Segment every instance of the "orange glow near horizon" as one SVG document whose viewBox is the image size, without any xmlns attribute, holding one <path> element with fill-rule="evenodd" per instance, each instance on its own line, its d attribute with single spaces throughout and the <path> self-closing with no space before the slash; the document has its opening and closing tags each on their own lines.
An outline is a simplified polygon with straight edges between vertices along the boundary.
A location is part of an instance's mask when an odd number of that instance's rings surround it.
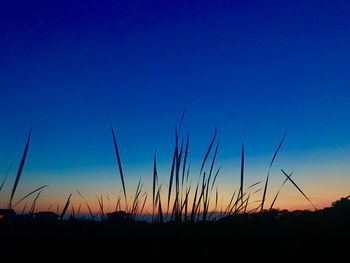
<svg viewBox="0 0 350 263">
<path fill-rule="evenodd" d="M 121 188 L 120 179 L 115 173 L 115 169 L 107 170 L 97 169 L 84 171 L 73 171 L 67 174 L 60 180 L 50 181 L 50 178 L 57 178 L 56 174 L 35 172 L 28 173 L 21 180 L 14 199 L 14 203 L 24 196 L 43 184 L 42 178 L 46 178 L 45 183 L 51 186 L 42 190 L 36 204 L 36 211 L 45 211 L 50 210 L 57 213 L 61 212 L 69 195 L 72 193 L 71 204 L 67 212 L 69 214 L 74 206 L 75 213 L 81 205 L 80 213 L 89 214 L 85 201 L 77 193 L 76 188 L 83 194 L 92 210 L 96 215 L 100 210 L 97 198 L 103 196 L 104 213 L 115 211 L 118 195 L 121 199 L 122 209 L 125 209 L 125 202 Z M 348 173 L 347 162 L 333 164 L 319 165 L 319 161 L 315 159 L 315 163 L 309 161 L 306 166 L 298 166 L 293 176 L 294 180 L 311 200 L 318 209 L 330 207 L 333 202 L 349 195 L 350 183 L 348 179 Z M 225 211 L 234 191 L 238 192 L 239 180 L 238 175 L 240 171 L 226 169 L 218 179 L 211 195 L 209 211 Z M 147 191 L 147 199 L 143 212 L 152 214 L 152 173 L 143 173 L 148 169 L 141 169 L 130 173 L 134 177 L 126 177 L 126 184 L 129 208 L 132 204 L 138 179 L 142 177 L 143 189 L 141 195 L 140 207 L 142 205 Z M 281 210 L 314 210 L 311 205 L 291 183 L 287 181 L 273 207 Z M 253 170 L 248 170 L 245 179 L 244 189 L 259 181 L 263 182 L 249 190 L 250 196 L 247 212 L 261 204 L 262 190 L 266 174 L 261 172 L 262 167 L 258 166 Z M 270 178 L 264 209 L 269 209 L 271 203 L 285 177 L 276 167 Z M 159 185 L 162 185 L 161 196 L 163 213 L 167 211 L 168 178 L 166 169 L 160 168 L 159 173 Z M 8 183 L 0 194 L 0 207 L 7 207 L 12 184 Z M 16 211 L 21 212 L 26 204 L 26 211 L 29 210 L 36 195 L 36 193 L 16 207 Z M 190 179 L 192 186 L 189 198 L 188 210 L 191 211 L 196 180 Z M 216 186 L 218 186 L 218 205 L 215 210 L 215 198 Z M 283 164 L 282 166 L 291 166 Z"/>
<path fill-rule="evenodd" d="M 291 211 L 296 210 L 313 210 L 313 208 L 303 196 L 300 193 L 294 192 L 280 195 L 275 204 L 274 208 L 281 210 L 286 209 Z M 52 211 L 60 214 L 65 204 L 66 200 L 61 198 L 43 198 L 37 202 L 35 211 Z M 334 194 L 327 193 L 327 198 L 320 192 L 316 192 L 309 195 L 312 201 L 318 209 L 322 209 L 326 207 L 330 207 L 334 201 L 346 196 L 346 193 L 332 193 Z M 89 214 L 89 211 L 84 200 L 76 193 L 72 198 L 70 207 L 66 213 L 70 214 L 74 208 L 75 214 L 80 206 L 80 214 Z M 217 211 L 215 212 L 225 211 L 226 208 L 230 201 L 229 194 L 226 194 L 224 198 L 218 201 L 218 205 L 215 210 L 215 195 L 213 194 L 211 198 L 209 209 L 210 212 Z M 103 195 L 104 207 L 104 213 L 109 213 L 115 211 L 117 201 L 115 197 L 113 200 Z M 100 209 L 99 204 L 96 197 L 86 196 L 85 198 L 94 214 L 100 214 Z M 143 210 L 143 214 L 152 214 L 153 210 L 152 205 L 152 200 L 148 198 Z M 257 196 L 256 200 L 253 199 L 248 205 L 247 212 L 257 207 L 261 202 L 254 202 L 260 200 L 260 196 Z M 166 213 L 167 209 L 167 194 L 162 194 L 162 205 L 163 213 Z M 274 196 L 272 194 L 267 197 L 265 208 L 268 209 Z M 14 209 L 18 212 L 22 212 L 25 205 L 24 202 Z M 193 199 L 192 196 L 189 200 L 188 213 L 191 213 Z M 28 200 L 26 207 L 26 211 L 29 210 L 33 200 Z M 125 203 L 124 199 L 121 199 L 121 210 L 125 210 Z M 129 208 L 132 204 L 132 200 L 128 200 Z M 142 206 L 144 199 L 140 200 L 140 206 Z M 234 201 L 237 200 L 235 196 Z"/>
</svg>

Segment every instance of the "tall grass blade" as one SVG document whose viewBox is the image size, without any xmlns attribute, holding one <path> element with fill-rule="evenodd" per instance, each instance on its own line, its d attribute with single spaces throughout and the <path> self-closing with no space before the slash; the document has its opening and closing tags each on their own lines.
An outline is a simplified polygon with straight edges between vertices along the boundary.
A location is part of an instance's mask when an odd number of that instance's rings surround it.
<svg viewBox="0 0 350 263">
<path fill-rule="evenodd" d="M 175 134 L 176 136 L 174 153 L 173 158 L 171 170 L 169 182 L 168 197 L 167 210 L 167 214 L 169 211 L 169 210 L 171 195 L 172 189 L 173 179 L 176 167 L 178 155 L 178 138 L 177 127 L 175 127 Z"/>
<path fill-rule="evenodd" d="M 122 183 L 123 190 L 126 204 L 127 207 L 127 195 L 125 186 L 124 179 L 123 171 L 120 157 L 117 144 L 116 141 L 116 139 L 113 127 L 112 126 L 110 122 L 110 125 L 113 138 L 114 145 L 116 154 L 117 161 L 120 175 Z"/>
<path fill-rule="evenodd" d="M 157 192 L 156 199 L 155 203 L 158 203 L 158 221 L 159 223 L 163 223 L 163 216 L 162 207 L 160 194 L 162 186 L 161 184 L 158 188 Z"/>
<path fill-rule="evenodd" d="M 262 213 L 264 206 L 265 200 L 267 191 L 269 178 L 272 165 L 283 143 L 285 139 L 287 133 L 285 132 L 284 136 L 283 136 L 277 149 L 274 154 L 269 166 L 269 168 L 265 183 L 264 190 L 262 198 L 261 206 L 260 210 Z"/>
<path fill-rule="evenodd" d="M 9 208 L 12 208 L 12 202 L 15 192 L 17 188 L 18 183 L 22 173 L 26 158 L 29 146 L 31 135 L 31 128 L 30 130 L 27 141 L 25 147 L 25 148 L 21 161 L 17 174 L 14 185 L 12 190 L 9 204 Z"/>
<path fill-rule="evenodd" d="M 153 176 L 153 185 L 152 194 L 153 210 L 154 213 L 155 202 L 156 188 L 158 182 L 157 167 L 157 163 L 156 159 L 157 159 L 156 155 L 156 151 L 154 155 L 154 159 Z"/>
<path fill-rule="evenodd" d="M 187 136 L 185 150 L 184 160 L 183 164 L 182 177 L 182 181 L 181 188 L 183 188 L 183 186 L 185 174 L 186 167 L 188 154 L 189 142 L 189 133 Z"/>
<path fill-rule="evenodd" d="M 64 220 L 63 219 L 69 206 L 70 202 L 70 201 L 72 194 L 70 194 L 67 200 L 62 212 L 60 216 L 60 220 Z"/>
<path fill-rule="evenodd" d="M 196 213 L 196 205 L 198 190 L 199 184 L 199 180 L 197 183 L 196 190 L 195 190 L 193 202 L 191 214 L 191 221 L 194 222 Z"/>
<path fill-rule="evenodd" d="M 240 195 L 241 201 L 243 204 L 243 193 L 244 189 L 243 191 L 244 174 L 244 145 L 243 139 L 242 137 L 242 141 L 241 158 L 241 168 L 240 185 Z"/>
<path fill-rule="evenodd" d="M 215 163 L 219 145 L 217 144 L 212 161 L 209 173 L 208 179 L 206 185 L 206 191 L 205 196 L 203 200 L 204 200 L 204 204 L 203 219 L 205 220 L 208 210 L 210 202 L 211 191 L 209 195 L 210 181 L 211 179 L 214 166 Z"/>
</svg>

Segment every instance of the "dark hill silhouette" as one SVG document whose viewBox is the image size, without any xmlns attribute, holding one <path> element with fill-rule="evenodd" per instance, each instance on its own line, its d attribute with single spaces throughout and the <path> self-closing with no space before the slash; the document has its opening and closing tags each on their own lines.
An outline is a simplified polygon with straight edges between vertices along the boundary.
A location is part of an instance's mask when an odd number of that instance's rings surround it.
<svg viewBox="0 0 350 263">
<path fill-rule="evenodd" d="M 68 254 L 71 260 L 83 261 L 112 262 L 117 254 L 119 260 L 125 259 L 162 261 L 162 259 L 171 257 L 172 260 L 190 259 L 195 260 L 224 260 L 228 257 L 238 259 L 242 257 L 249 261 L 255 260 L 272 262 L 291 261 L 296 262 L 308 260 L 312 263 L 322 259 L 334 262 L 339 262 L 348 255 L 348 239 L 350 235 L 350 201 L 348 196 L 334 202 L 331 207 L 316 211 L 301 211 L 273 210 L 267 212 L 250 214 L 241 214 L 225 217 L 217 221 L 172 223 L 149 223 L 127 220 L 118 220 L 129 215 L 122 212 L 115 213 L 117 220 L 94 221 L 90 220 L 43 220 L 35 219 L 38 215 L 27 220 L 16 220 L 15 217 L 0 221 L 0 230 L 1 236 L 0 243 L 2 250 L 8 252 L 2 254 L 1 262 L 18 261 L 22 259 L 40 261 L 40 257 L 44 261 L 43 253 L 54 255 L 56 260 L 64 260 Z M 43 213 L 43 219 L 47 217 L 52 219 L 52 214 Z M 14 249 L 21 252 L 16 254 L 7 253 Z"/>
</svg>

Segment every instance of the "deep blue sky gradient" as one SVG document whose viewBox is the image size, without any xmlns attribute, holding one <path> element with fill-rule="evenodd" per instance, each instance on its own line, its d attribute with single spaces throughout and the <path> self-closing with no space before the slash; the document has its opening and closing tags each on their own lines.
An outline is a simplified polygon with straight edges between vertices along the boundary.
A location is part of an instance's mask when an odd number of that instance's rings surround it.
<svg viewBox="0 0 350 263">
<path fill-rule="evenodd" d="M 6 1 L 2 0 L 0 4 L 0 171 L 5 172 L 9 163 L 19 161 L 30 125 L 34 128 L 26 171 L 54 171 L 64 176 L 64 172 L 103 168 L 115 168 L 114 152 L 108 122 L 112 122 L 116 130 L 122 158 L 126 166 L 134 168 L 151 167 L 153 151 L 158 149 L 160 163 L 167 164 L 171 159 L 175 123 L 186 109 L 183 135 L 190 131 L 193 163 L 201 160 L 216 126 L 220 145 L 219 160 L 239 159 L 241 135 L 244 131 L 248 156 L 271 156 L 285 130 L 288 132 L 284 151 L 292 156 L 329 151 L 350 152 L 350 134 L 350 1 L 244 1 Z M 51 178 L 42 178 L 43 184 Z M 291 156 L 288 163 L 294 163 Z M 338 160 L 336 153 L 332 158 Z"/>
</svg>

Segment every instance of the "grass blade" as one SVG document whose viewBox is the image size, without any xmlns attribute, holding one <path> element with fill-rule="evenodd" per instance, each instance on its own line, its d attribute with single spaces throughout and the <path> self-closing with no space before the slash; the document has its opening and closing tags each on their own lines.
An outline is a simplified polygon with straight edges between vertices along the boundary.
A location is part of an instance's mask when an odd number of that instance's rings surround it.
<svg viewBox="0 0 350 263">
<path fill-rule="evenodd" d="M 154 157 L 154 161 L 153 178 L 153 184 L 152 195 L 153 209 L 153 213 L 154 211 L 155 204 L 156 186 L 158 182 L 157 167 L 156 155 L 156 153 L 155 151 Z"/>
<path fill-rule="evenodd" d="M 14 208 L 20 203 L 24 200 L 31 195 L 44 188 L 48 187 L 48 185 L 43 185 L 45 186 L 42 186 L 36 189 L 28 194 L 22 198 L 16 203 L 15 204 L 13 207 Z"/>
<path fill-rule="evenodd" d="M 60 220 L 63 220 L 64 217 L 68 208 L 70 203 L 70 199 L 72 195 L 73 194 L 70 194 L 67 200 L 63 210 L 60 217 Z"/>
<path fill-rule="evenodd" d="M 211 191 L 209 195 L 210 182 L 212 175 L 213 170 L 216 159 L 217 154 L 219 145 L 217 144 L 212 161 L 209 174 L 206 185 L 206 191 L 204 201 L 204 209 L 203 216 L 205 220 L 207 214 L 210 202 Z"/>
<path fill-rule="evenodd" d="M 243 204 L 243 188 L 244 172 L 244 144 L 243 139 L 242 137 L 242 141 L 241 158 L 241 169 L 240 186 L 240 195 L 241 201 Z"/>
<path fill-rule="evenodd" d="M 210 193 L 212 193 L 213 188 L 215 184 L 217 177 L 221 169 L 221 167 L 219 167 L 215 174 L 214 178 L 212 182 L 211 189 Z"/>
<path fill-rule="evenodd" d="M 84 197 L 77 188 L 76 190 L 78 194 L 85 202 L 89 212 L 92 219 L 93 220 L 94 220 L 94 216 L 90 207 L 87 201 Z M 80 213 L 80 209 L 79 207 L 79 211 Z"/>
<path fill-rule="evenodd" d="M 281 170 L 288 179 L 299 191 L 307 200 L 313 207 L 316 211 L 317 209 L 316 207 L 306 195 L 298 186 L 291 178 L 282 168 Z"/>
<path fill-rule="evenodd" d="M 280 192 L 285 184 L 288 180 L 288 177 L 283 181 L 283 182 L 280 187 L 276 195 L 273 200 L 273 202 L 272 202 L 269 210 L 271 211 L 272 210 L 275 203 Z M 293 172 L 288 176 L 290 177 L 292 176 Z"/>
<path fill-rule="evenodd" d="M 273 156 L 273 157 L 270 163 L 268 172 L 265 183 L 263 195 L 261 205 L 260 211 L 263 211 L 265 201 L 268 185 L 269 177 L 272 165 L 282 145 L 285 139 L 287 133 L 285 133 L 281 140 L 279 145 Z"/>
<path fill-rule="evenodd" d="M 36 204 L 36 202 L 39 197 L 41 193 L 41 191 L 40 191 L 35 198 L 31 207 L 29 214 L 31 214 L 31 216 L 34 212 Z"/>
<path fill-rule="evenodd" d="M 153 176 L 153 181 L 152 198 L 152 223 L 154 219 L 154 216 L 156 208 L 156 189 L 158 182 L 157 164 L 157 152 L 155 151 L 154 155 L 154 159 Z"/>
<path fill-rule="evenodd" d="M 167 214 L 169 211 L 170 201 L 171 197 L 172 187 L 173 179 L 177 162 L 178 154 L 178 138 L 177 127 L 175 127 L 175 131 L 176 139 L 174 152 L 172 164 L 170 176 L 169 182 L 168 197 L 167 210 Z"/>
<path fill-rule="evenodd" d="M 184 180 L 186 167 L 188 153 L 189 143 L 189 133 L 187 136 L 185 150 L 184 160 L 183 164 L 182 177 L 182 185 L 181 185 L 183 189 L 183 187 Z"/>
<path fill-rule="evenodd" d="M 17 174 L 14 185 L 12 190 L 9 204 L 9 208 L 12 208 L 12 202 L 17 186 L 22 173 L 26 158 L 29 146 L 31 135 L 31 128 L 30 130 L 26 144 L 25 148 L 21 161 Z"/>
<path fill-rule="evenodd" d="M 191 221 L 194 222 L 195 218 L 196 213 L 195 215 L 195 213 L 197 197 L 199 184 L 199 180 L 197 183 L 196 190 L 195 190 L 193 202 L 191 216 Z"/>
<path fill-rule="evenodd" d="M 206 162 L 210 152 L 215 140 L 217 135 L 217 130 L 215 126 L 215 132 L 210 144 L 207 151 L 202 163 L 200 171 L 200 175 L 201 175 Z"/>
<path fill-rule="evenodd" d="M 263 181 L 258 181 L 260 182 L 257 182 L 249 186 L 247 189 L 248 190 L 261 183 Z"/>
<path fill-rule="evenodd" d="M 7 170 L 7 171 L 0 187 L 0 193 L 5 183 L 9 173 L 13 165 L 13 163 L 11 163 Z"/>
<path fill-rule="evenodd" d="M 27 205 L 27 204 L 26 202 L 22 210 L 21 215 L 24 215 Z"/>
<path fill-rule="evenodd" d="M 127 197 L 125 185 L 124 181 L 124 177 L 122 167 L 119 153 L 118 148 L 116 141 L 114 130 L 111 124 L 110 122 L 110 125 L 113 138 L 114 145 L 116 154 L 117 161 L 120 175 L 122 183 L 123 190 L 126 204 L 127 207 Z"/>
</svg>

